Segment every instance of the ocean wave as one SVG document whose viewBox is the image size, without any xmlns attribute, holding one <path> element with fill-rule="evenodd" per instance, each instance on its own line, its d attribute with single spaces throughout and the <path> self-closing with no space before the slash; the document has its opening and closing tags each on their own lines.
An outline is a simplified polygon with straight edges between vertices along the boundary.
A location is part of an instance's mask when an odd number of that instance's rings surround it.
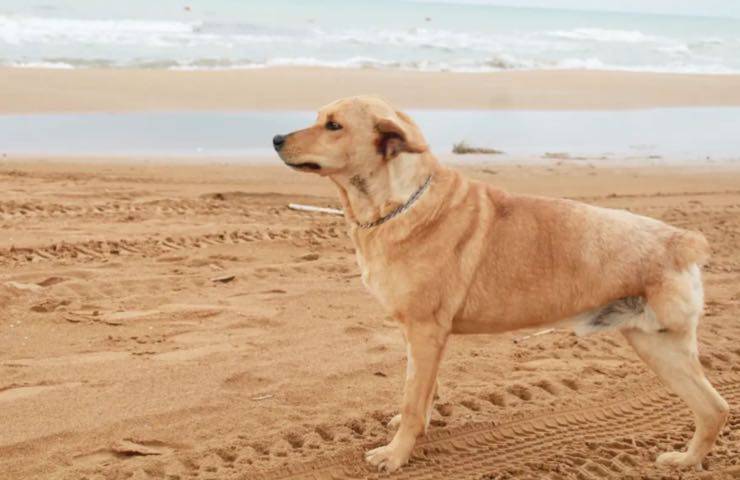
<svg viewBox="0 0 740 480">
<path fill-rule="evenodd" d="M 319 28 L 288 30 L 267 29 L 246 23 L 232 22 L 194 21 L 190 22 L 124 19 L 114 20 L 55 18 L 0 15 L 0 41 L 9 45 L 78 43 L 86 45 L 135 45 L 158 47 L 203 45 L 232 47 L 238 45 L 286 45 L 333 46 L 340 42 L 365 46 L 389 46 L 437 49 L 443 51 L 474 50 L 485 51 L 501 49 L 508 46 L 529 45 L 543 49 L 554 39 L 581 41 L 591 41 L 637 43 L 667 40 L 637 31 L 612 30 L 593 28 L 582 28 L 544 32 L 529 32 L 487 33 L 413 27 L 413 28 L 382 29 L 375 28 L 330 30 Z"/>
<path fill-rule="evenodd" d="M 566 58 L 555 61 L 535 62 L 504 55 L 491 57 L 484 60 L 463 59 L 450 62 L 422 60 L 403 61 L 387 60 L 369 57 L 353 57 L 342 60 L 329 60 L 313 57 L 278 57 L 263 61 L 246 59 L 236 60 L 222 58 L 216 59 L 204 58 L 184 61 L 156 60 L 129 62 L 92 61 L 85 59 L 47 59 L 40 61 L 10 61 L 0 59 L 0 67 L 26 68 L 78 69 L 101 68 L 124 68 L 163 69 L 187 71 L 208 70 L 212 71 L 257 69 L 287 67 L 392 70 L 431 72 L 486 73 L 503 71 L 566 70 L 622 71 L 637 72 L 697 74 L 740 74 L 740 70 L 732 69 L 722 65 L 698 65 L 694 64 L 678 65 L 627 65 L 609 64 L 597 58 Z"/>
<path fill-rule="evenodd" d="M 28 68 L 51 69 L 76 69 L 81 67 L 73 64 L 59 62 L 29 61 L 0 61 L 0 66 L 14 68 Z"/>
<path fill-rule="evenodd" d="M 151 39 L 151 35 L 186 35 L 193 32 L 194 25 L 181 22 L 145 20 L 96 20 L 15 16 L 0 15 L 0 41 L 13 45 L 19 45 L 23 43 L 45 43 L 62 41 L 95 42 L 135 40 L 137 38 L 147 38 Z"/>
<path fill-rule="evenodd" d="M 235 41 L 242 44 L 266 44 L 295 41 L 294 37 L 287 35 L 276 35 L 258 32 L 255 27 L 245 24 L 222 24 L 199 21 L 187 22 L 125 19 L 113 20 L 30 17 L 0 15 L 0 42 L 17 46 L 25 44 L 43 44 L 56 45 L 61 44 L 102 45 L 137 45 L 145 47 L 176 47 L 200 45 L 231 47 Z"/>
<path fill-rule="evenodd" d="M 560 30 L 547 32 L 546 35 L 558 38 L 579 41 L 610 42 L 613 43 L 627 43 L 631 44 L 647 42 L 671 42 L 673 40 L 653 35 L 649 35 L 636 30 L 625 30 L 592 28 L 577 28 L 570 30 Z"/>
<path fill-rule="evenodd" d="M 59 68 L 126 68 L 204 70 L 246 69 L 284 66 L 389 69 L 423 71 L 485 72 L 511 70 L 556 69 L 585 69 L 688 73 L 738 73 L 740 66 L 736 53 L 740 45 L 740 39 L 710 31 L 685 37 L 663 36 L 632 29 L 582 27 L 568 29 L 546 28 L 524 31 L 499 29 L 481 32 L 466 28 L 399 27 L 393 28 L 331 28 L 312 23 L 288 26 L 279 24 L 268 26 L 248 23 L 210 20 L 170 21 L 129 19 L 111 20 L 39 17 L 0 14 L 0 65 L 16 67 Z"/>
</svg>

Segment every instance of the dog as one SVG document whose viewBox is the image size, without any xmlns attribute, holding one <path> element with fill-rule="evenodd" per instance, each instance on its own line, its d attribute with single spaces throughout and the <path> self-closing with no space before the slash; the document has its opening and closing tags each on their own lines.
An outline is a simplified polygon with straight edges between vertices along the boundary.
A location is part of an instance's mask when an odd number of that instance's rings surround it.
<svg viewBox="0 0 740 480">
<path fill-rule="evenodd" d="M 336 185 L 365 286 L 400 325 L 407 347 L 407 370 L 400 413 L 390 422 L 398 428 L 389 444 L 366 452 L 366 461 L 382 470 L 395 471 L 407 463 L 416 441 L 428 429 L 440 363 L 450 334 L 494 333 L 553 324 L 572 326 L 578 334 L 619 329 L 640 357 L 693 411 L 697 426 L 685 452 L 665 452 L 656 459 L 659 464 L 698 468 L 718 437 L 730 411 L 727 403 L 707 381 L 698 358 L 696 329 L 703 307 L 702 265 L 708 260 L 709 248 L 703 235 L 621 210 L 601 208 L 569 200 L 510 194 L 490 185 L 464 178 L 459 172 L 439 164 L 414 120 L 377 97 L 361 96 L 338 100 L 320 109 L 315 125 L 273 139 L 273 146 L 284 163 L 295 170 L 326 176 Z"/>
</svg>

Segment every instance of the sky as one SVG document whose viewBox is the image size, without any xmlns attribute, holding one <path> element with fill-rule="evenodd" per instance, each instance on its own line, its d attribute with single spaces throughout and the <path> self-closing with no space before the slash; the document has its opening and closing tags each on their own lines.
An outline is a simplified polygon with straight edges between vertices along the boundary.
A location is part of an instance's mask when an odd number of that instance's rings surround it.
<svg viewBox="0 0 740 480">
<path fill-rule="evenodd" d="M 537 7 L 608 11 L 647 13 L 665 14 L 714 16 L 740 18 L 740 1 L 736 0 L 436 0 L 449 3 L 457 3 L 486 4 L 519 7 Z"/>
</svg>

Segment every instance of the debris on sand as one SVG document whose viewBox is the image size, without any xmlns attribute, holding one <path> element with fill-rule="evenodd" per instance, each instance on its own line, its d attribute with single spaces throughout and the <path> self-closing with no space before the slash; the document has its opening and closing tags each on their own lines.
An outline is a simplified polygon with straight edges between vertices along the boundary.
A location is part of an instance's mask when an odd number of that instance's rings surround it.
<svg viewBox="0 0 740 480">
<path fill-rule="evenodd" d="M 47 299 L 43 301 L 34 305 L 30 309 L 31 311 L 39 313 L 47 313 L 55 311 L 56 309 L 60 307 L 69 305 L 71 302 L 65 299 L 61 300 L 57 299 Z"/>
<path fill-rule="evenodd" d="M 504 152 L 496 149 L 484 147 L 474 147 L 463 141 L 457 143 L 453 144 L 452 152 L 456 154 L 503 154 Z"/>
<path fill-rule="evenodd" d="M 28 291 L 39 291 L 43 288 L 36 284 L 30 284 L 12 281 L 5 282 L 6 286 L 13 288 L 17 290 Z"/>
<path fill-rule="evenodd" d="M 287 205 L 289 209 L 301 211 L 315 212 L 331 214 L 336 215 L 344 215 L 343 211 L 338 209 L 323 207 L 319 207 L 310 205 L 298 204 L 291 203 Z"/>
<path fill-rule="evenodd" d="M 545 153 L 542 158 L 550 159 L 567 160 L 572 158 L 570 154 L 566 152 L 545 152 Z"/>
<path fill-rule="evenodd" d="M 253 397 L 252 398 L 253 401 L 261 401 L 269 399 L 274 397 L 274 395 L 272 394 L 263 394 L 265 395 L 261 395 Z"/>
<path fill-rule="evenodd" d="M 37 283 L 38 286 L 45 287 L 51 286 L 60 283 L 64 282 L 65 280 L 64 278 L 55 276 L 51 276 L 42 281 L 38 282 Z"/>
<path fill-rule="evenodd" d="M 129 456 L 144 456 L 161 455 L 166 453 L 166 449 L 158 448 L 154 446 L 143 445 L 139 443 L 126 439 L 116 442 L 111 445 L 111 450 L 117 454 Z"/>
<path fill-rule="evenodd" d="M 556 329 L 554 328 L 550 328 L 544 330 L 533 333 L 534 334 L 527 335 L 520 337 L 512 339 L 514 343 L 519 343 L 530 338 L 539 336 L 552 333 L 556 331 Z"/>
<path fill-rule="evenodd" d="M 228 283 L 234 280 L 235 280 L 236 276 L 234 275 L 224 275 L 226 276 L 221 276 L 210 279 L 215 283 Z"/>
</svg>

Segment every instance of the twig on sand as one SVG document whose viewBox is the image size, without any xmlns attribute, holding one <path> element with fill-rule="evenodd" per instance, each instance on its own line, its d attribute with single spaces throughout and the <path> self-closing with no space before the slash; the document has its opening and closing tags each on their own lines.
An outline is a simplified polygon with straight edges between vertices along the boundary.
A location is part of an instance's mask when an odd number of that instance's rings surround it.
<svg viewBox="0 0 740 480">
<path fill-rule="evenodd" d="M 343 215 L 343 211 L 338 209 L 330 208 L 299 204 L 290 203 L 288 206 L 289 209 L 303 211 L 324 213 L 336 215 Z"/>
<path fill-rule="evenodd" d="M 555 332 L 557 330 L 554 328 L 550 328 L 548 329 L 536 332 L 532 334 L 519 337 L 513 339 L 513 343 L 518 343 L 533 337 L 535 337 Z"/>
<path fill-rule="evenodd" d="M 268 399 L 273 398 L 274 395 L 270 394 L 264 394 L 266 395 L 255 396 L 257 397 L 252 397 L 252 400 L 255 401 L 260 401 Z"/>
</svg>

